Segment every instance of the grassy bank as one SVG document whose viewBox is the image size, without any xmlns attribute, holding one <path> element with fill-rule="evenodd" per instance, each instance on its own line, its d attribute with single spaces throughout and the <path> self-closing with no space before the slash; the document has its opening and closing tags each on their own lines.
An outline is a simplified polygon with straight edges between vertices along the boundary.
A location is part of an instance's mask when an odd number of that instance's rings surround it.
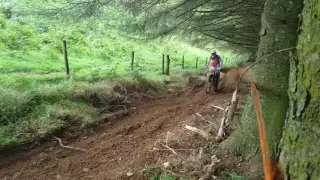
<svg viewBox="0 0 320 180">
<path fill-rule="evenodd" d="M 99 108 L 104 107 L 110 104 L 125 104 L 124 99 L 128 94 L 118 92 L 114 87 L 135 87 L 135 91 L 141 91 L 141 93 L 152 96 L 163 93 L 166 89 L 184 85 L 186 78 L 182 73 L 175 73 L 176 84 L 164 85 L 164 78 L 170 78 L 160 75 L 155 75 L 149 74 L 149 78 L 137 73 L 133 72 L 124 74 L 116 74 L 112 77 L 102 79 L 93 81 L 85 81 L 74 79 L 68 81 L 64 80 L 59 77 L 39 76 L 4 75 L 1 77 L 0 96 L 0 107 L 1 111 L 0 124 L 0 148 L 45 137 L 48 135 L 72 125 L 77 127 L 89 125 L 95 123 L 99 116 Z"/>
</svg>

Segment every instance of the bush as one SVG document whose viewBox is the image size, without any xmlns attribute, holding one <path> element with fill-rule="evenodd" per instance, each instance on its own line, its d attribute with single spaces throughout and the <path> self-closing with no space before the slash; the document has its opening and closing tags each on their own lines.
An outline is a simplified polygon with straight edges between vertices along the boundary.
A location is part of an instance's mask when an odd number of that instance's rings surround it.
<svg viewBox="0 0 320 180">
<path fill-rule="evenodd" d="M 0 16 L 0 28 L 5 28 L 6 26 L 6 19 Z"/>
</svg>

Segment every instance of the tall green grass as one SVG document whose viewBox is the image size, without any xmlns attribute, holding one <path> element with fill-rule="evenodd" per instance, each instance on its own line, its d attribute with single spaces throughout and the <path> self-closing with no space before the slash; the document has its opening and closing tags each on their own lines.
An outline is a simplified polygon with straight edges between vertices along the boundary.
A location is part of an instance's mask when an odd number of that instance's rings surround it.
<svg viewBox="0 0 320 180">
<path fill-rule="evenodd" d="M 195 71 L 196 56 L 199 58 L 198 70 L 200 71 L 210 53 L 205 50 L 196 48 L 182 42 L 166 38 L 160 38 L 152 40 L 146 40 L 142 38 L 130 38 L 122 35 L 109 20 L 91 18 L 78 22 L 60 19 L 48 19 L 36 16 L 16 16 L 10 19 L 6 19 L 0 8 L 0 148 L 10 145 L 41 138 L 60 129 L 67 127 L 73 124 L 87 124 L 94 123 L 95 119 L 99 116 L 98 112 L 93 106 L 92 95 L 98 96 L 103 105 L 122 96 L 113 90 L 115 83 L 145 85 L 159 89 L 166 88 L 162 81 L 167 77 L 162 74 L 162 54 L 169 54 L 171 60 L 170 71 L 173 76 L 179 75 L 182 70 L 181 65 L 183 55 L 185 60 L 185 71 Z M 62 44 L 63 39 L 67 39 L 70 68 L 72 77 L 66 81 Z M 229 66 L 243 57 L 234 55 L 230 52 L 226 52 L 221 54 L 225 61 L 225 65 Z M 132 50 L 135 52 L 135 58 L 134 71 L 130 67 Z"/>
<path fill-rule="evenodd" d="M 113 89 L 118 85 L 125 88 L 128 85 L 132 84 L 146 93 L 153 95 L 163 92 L 167 88 L 164 82 L 165 76 L 156 74 L 148 73 L 126 72 L 128 73 L 116 73 L 112 76 L 107 77 L 103 76 L 99 77 L 92 77 L 85 80 L 72 76 L 69 80 L 65 80 L 65 75 L 57 76 L 53 75 L 45 76 L 34 75 L 30 76 L 16 75 L 2 75 L 0 79 L 1 84 L 0 89 L 0 148 L 45 137 L 49 134 L 70 126 L 70 125 L 83 126 L 89 125 L 96 122 L 99 115 L 99 107 L 106 106 L 111 103 L 118 102 L 122 103 L 126 95 L 122 95 Z M 176 72 L 174 73 L 182 84 L 185 78 L 181 73 Z M 99 98 L 97 103 L 94 98 Z"/>
</svg>

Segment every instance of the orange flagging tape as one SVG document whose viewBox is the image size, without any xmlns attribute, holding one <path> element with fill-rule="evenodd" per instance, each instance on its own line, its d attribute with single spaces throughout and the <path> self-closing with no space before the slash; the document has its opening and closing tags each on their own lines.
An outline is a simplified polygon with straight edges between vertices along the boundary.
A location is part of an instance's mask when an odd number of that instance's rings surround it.
<svg viewBox="0 0 320 180">
<path fill-rule="evenodd" d="M 264 124 L 264 120 L 262 114 L 261 105 L 257 89 L 254 83 L 252 81 L 251 89 L 253 93 L 253 99 L 256 111 L 257 120 L 258 124 L 258 128 L 260 140 L 260 144 L 262 155 L 263 164 L 265 180 L 274 180 L 275 172 L 272 167 L 271 161 L 270 158 L 269 148 L 267 140 L 266 132 Z"/>
</svg>

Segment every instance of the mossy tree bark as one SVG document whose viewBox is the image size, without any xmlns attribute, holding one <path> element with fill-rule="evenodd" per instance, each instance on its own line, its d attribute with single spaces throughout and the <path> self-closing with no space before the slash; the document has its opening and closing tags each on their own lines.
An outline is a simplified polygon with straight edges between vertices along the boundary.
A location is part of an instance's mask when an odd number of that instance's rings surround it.
<svg viewBox="0 0 320 180">
<path fill-rule="evenodd" d="M 256 65 L 253 71 L 253 77 L 258 89 L 262 106 L 263 115 L 265 120 L 265 126 L 267 130 L 267 135 L 271 154 L 274 158 L 282 133 L 282 129 L 285 121 L 289 100 L 287 92 L 290 66 L 289 55 L 289 50 L 269 57 Z M 265 0 L 264 9 L 261 22 L 262 26 L 260 34 L 261 38 L 257 55 L 258 58 L 272 53 L 278 50 L 296 46 L 298 22 L 298 15 L 301 11 L 303 4 L 303 0 L 286 1 L 288 0 Z M 231 145 L 230 149 L 240 154 L 246 157 L 256 153 L 259 147 L 259 140 L 256 117 L 251 95 L 249 95 L 241 120 L 241 125 L 225 143 L 227 145 Z"/>
<path fill-rule="evenodd" d="M 291 65 L 289 89 L 290 104 L 289 117 L 285 126 L 282 142 L 282 150 L 280 158 L 281 165 L 286 172 L 289 179 L 302 180 L 308 179 L 313 180 L 319 179 L 320 175 L 320 106 L 320 21 L 320 0 L 306 0 L 303 15 L 303 19 L 302 32 L 299 37 L 297 48 L 298 56 L 292 58 Z"/>
</svg>

